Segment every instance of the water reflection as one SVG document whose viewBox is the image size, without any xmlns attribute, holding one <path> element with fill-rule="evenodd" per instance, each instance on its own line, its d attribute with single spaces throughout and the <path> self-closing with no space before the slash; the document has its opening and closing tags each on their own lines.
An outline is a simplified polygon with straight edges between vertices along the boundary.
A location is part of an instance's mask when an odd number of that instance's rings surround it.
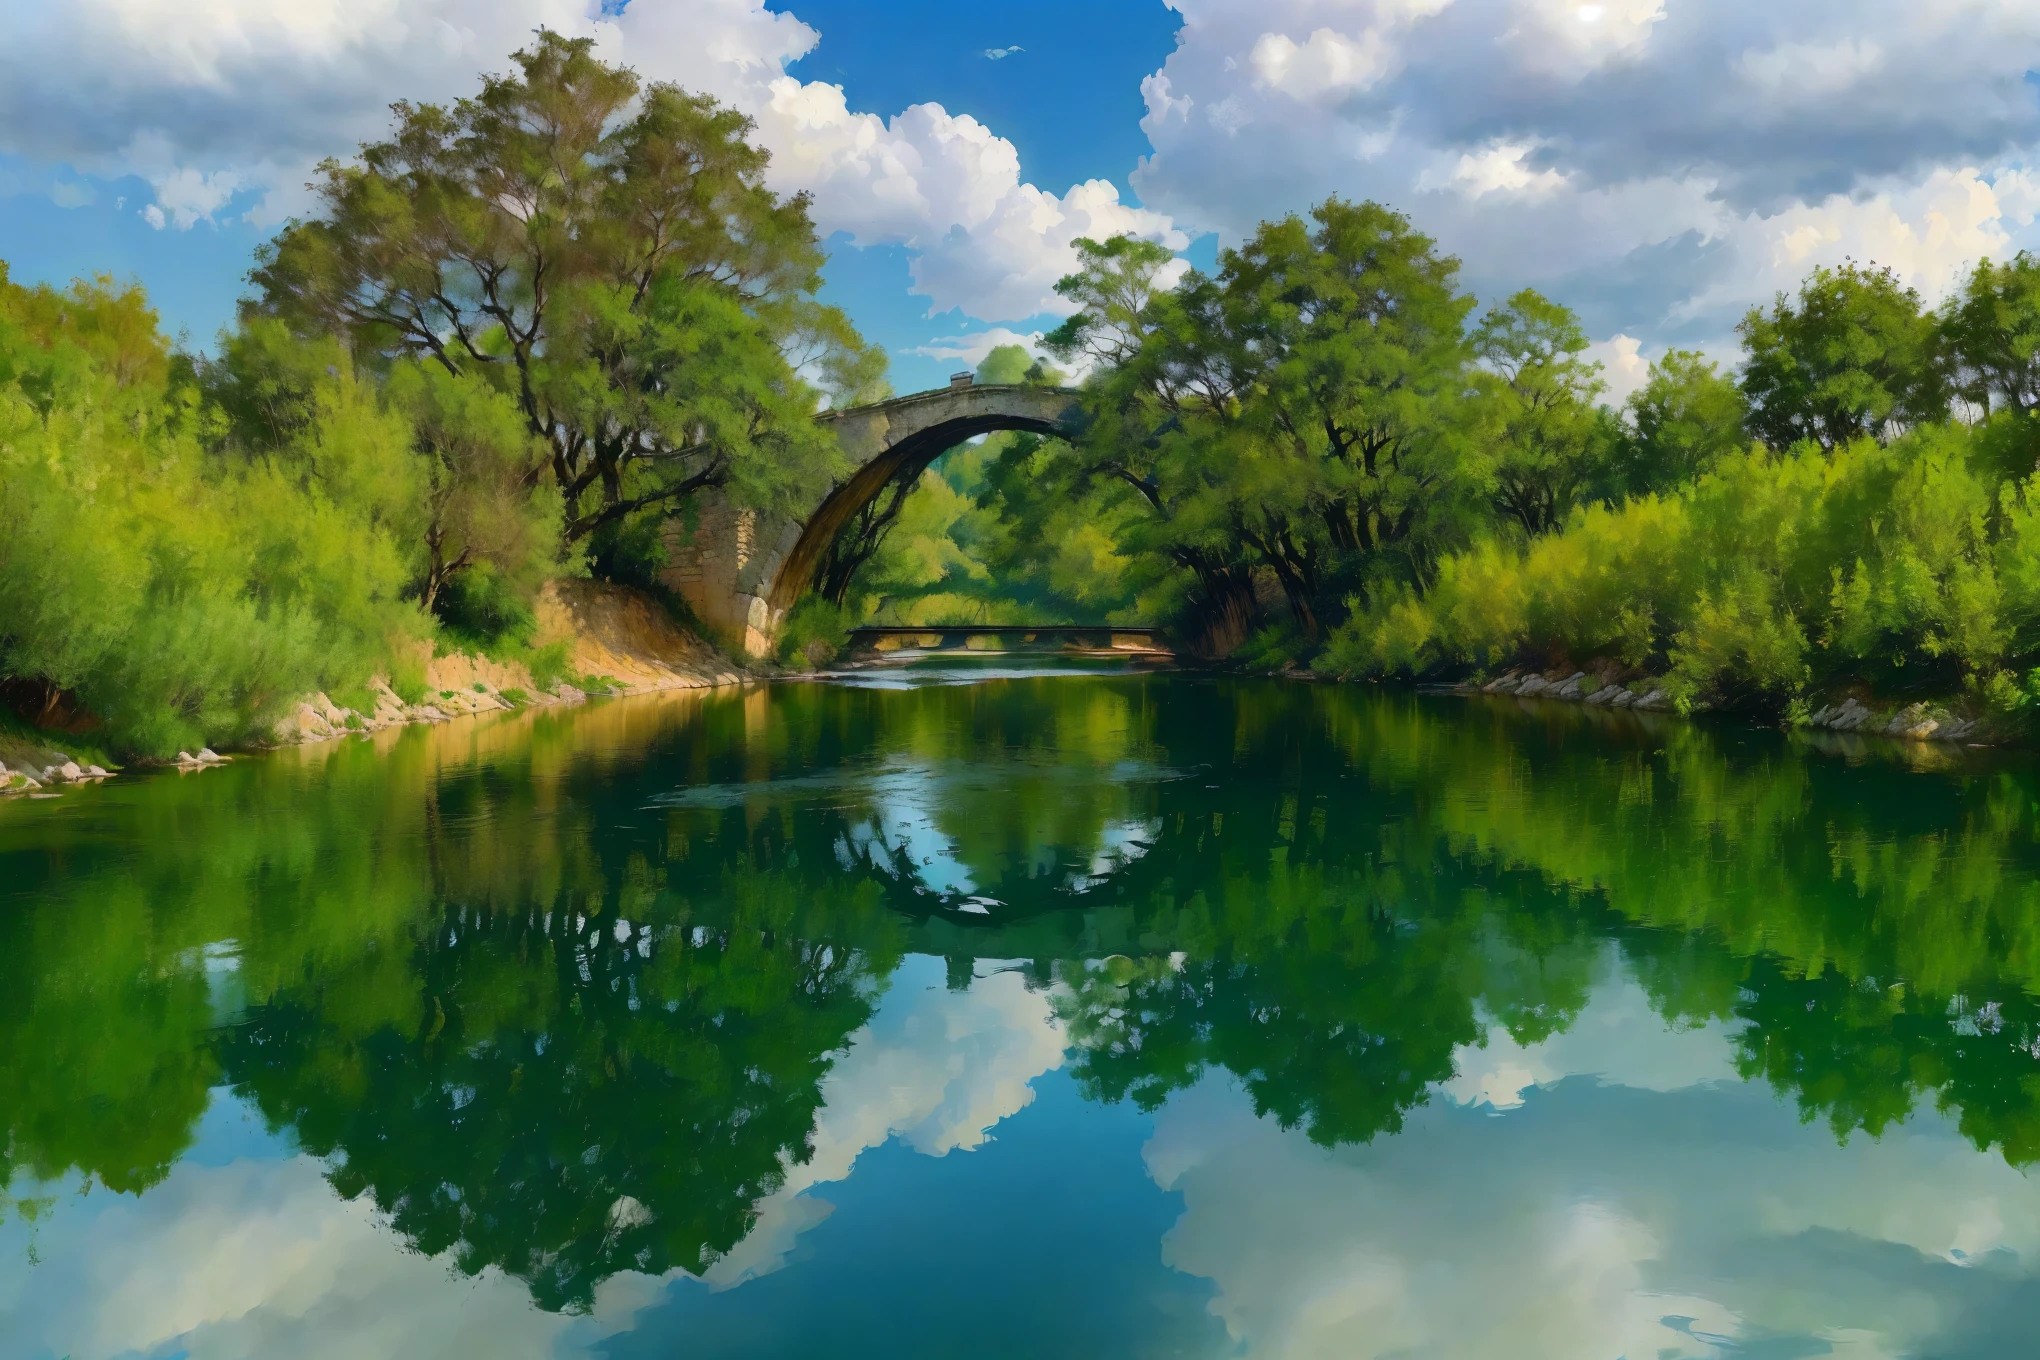
<svg viewBox="0 0 2040 1360">
<path fill-rule="evenodd" d="M 1015 677 L 979 673 L 630 701 L 397 734 L 0 809 L 0 1184 L 0 1333 L 33 1354 L 282 1354 L 376 1354 L 332 1333 L 377 1288 L 411 1299 L 416 1354 L 543 1316 L 517 1354 L 695 1338 L 705 1353 L 768 1354 L 796 1345 L 940 1355 L 1000 1311 L 1037 1320 L 969 1343 L 980 1354 L 1713 1355 L 1733 1346 L 1977 1355 L 2033 1335 L 2040 1206 L 2021 1169 L 2040 1157 L 2040 881 L 2034 772 L 2005 757 L 1929 769 L 1771 734 L 1501 702 L 1428 701 L 1319 687 L 1167 676 Z M 902 1239 L 895 1227 L 999 1166 L 990 1185 L 1085 1186 L 1049 1264 L 1027 1198 Z M 959 1249 L 978 1263 L 938 1308 L 902 1282 L 956 1274 Z"/>
</svg>

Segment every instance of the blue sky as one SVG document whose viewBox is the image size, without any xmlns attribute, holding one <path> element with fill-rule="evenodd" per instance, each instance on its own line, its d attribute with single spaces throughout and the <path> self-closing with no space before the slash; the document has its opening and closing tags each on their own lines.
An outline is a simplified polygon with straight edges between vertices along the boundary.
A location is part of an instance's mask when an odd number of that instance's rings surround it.
<svg viewBox="0 0 2040 1360">
<path fill-rule="evenodd" d="M 894 354 L 899 389 L 926 387 L 994 345 L 1053 325 L 1074 239 L 1130 230 L 1204 261 L 1264 220 L 1337 193 L 1398 206 L 1463 262 L 1463 281 L 1485 301 L 1533 285 L 1579 310 L 1618 396 L 1670 345 L 1732 354 L 1734 321 L 1817 264 L 1876 259 L 1936 298 L 1977 258 L 2040 244 L 2040 4 L 2032 0 L 1793 0 L 1017 0 L 997 7 L 891 0 L 354 0 L 0 0 L 0 255 L 23 280 L 107 271 L 147 283 L 170 325 L 203 345 L 228 320 L 253 248 L 307 201 L 301 187 L 314 164 L 381 132 L 390 100 L 457 98 L 542 25 L 594 37 L 607 57 L 719 97 L 756 118 L 777 189 L 809 191 L 832 250 L 828 293 Z"/>
</svg>

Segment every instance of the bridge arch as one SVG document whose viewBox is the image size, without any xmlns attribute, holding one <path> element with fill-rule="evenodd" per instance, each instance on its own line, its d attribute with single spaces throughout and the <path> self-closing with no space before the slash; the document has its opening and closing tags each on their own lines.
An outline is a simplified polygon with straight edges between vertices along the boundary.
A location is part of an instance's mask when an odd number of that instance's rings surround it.
<svg viewBox="0 0 2040 1360">
<path fill-rule="evenodd" d="M 815 585 L 845 532 L 864 520 L 864 529 L 883 531 L 878 520 L 940 455 L 978 435 L 1009 429 L 1066 438 L 1082 433 L 1082 410 L 1075 390 L 1037 386 L 956 384 L 951 387 L 824 414 L 820 419 L 834 430 L 853 470 L 800 517 L 765 522 L 710 495 L 695 508 L 691 524 L 677 518 L 667 525 L 668 567 L 662 578 L 712 627 L 729 635 L 755 657 L 769 654 L 785 612 Z"/>
<path fill-rule="evenodd" d="M 846 481 L 834 488 L 809 517 L 774 580 L 767 603 L 782 614 L 810 589 L 844 585 L 817 579 L 844 533 L 861 517 L 872 519 L 886 499 L 895 514 L 902 496 L 938 458 L 972 438 L 1005 429 L 1066 438 L 1078 432 L 1079 407 L 1074 390 L 1042 387 L 975 385 L 928 392 L 826 416 L 857 468 Z M 870 529 L 881 533 L 891 519 L 884 515 L 885 523 L 870 523 Z"/>
</svg>

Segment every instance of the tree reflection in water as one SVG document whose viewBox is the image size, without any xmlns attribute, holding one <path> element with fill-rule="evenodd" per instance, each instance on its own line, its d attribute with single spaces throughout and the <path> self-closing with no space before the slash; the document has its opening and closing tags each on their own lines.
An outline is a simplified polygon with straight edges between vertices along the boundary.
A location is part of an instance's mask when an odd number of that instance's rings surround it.
<svg viewBox="0 0 2040 1360">
<path fill-rule="evenodd" d="M 824 1080 L 909 952 L 947 956 L 953 986 L 968 986 L 975 959 L 1016 960 L 1059 1017 L 1082 1092 L 1151 1109 L 1214 1069 L 1237 1077 L 1258 1113 L 1330 1146 L 1391 1135 L 1496 1025 L 1526 1045 L 1568 1028 L 1615 950 L 1669 1023 L 1730 1022 L 1743 1075 L 1773 1084 L 1842 1137 L 1880 1133 L 1924 1103 L 1951 1110 L 1967 1138 L 2021 1166 L 2040 1158 L 2040 883 L 2034 771 L 2005 757 L 1938 771 L 1872 748 L 1830 752 L 1775 734 L 1502 702 L 1417 699 L 1294 684 L 1139 676 L 1000 680 L 888 690 L 819 684 L 613 703 L 285 753 L 193 779 L 158 778 L 0 812 L 1 1180 L 18 1189 L 73 1173 L 134 1193 L 166 1176 L 222 1080 L 321 1159 L 340 1194 L 370 1197 L 408 1241 L 471 1272 L 499 1265 L 549 1309 L 581 1309 L 616 1271 L 705 1271 L 750 1232 L 757 1205 L 811 1154 Z"/>
</svg>

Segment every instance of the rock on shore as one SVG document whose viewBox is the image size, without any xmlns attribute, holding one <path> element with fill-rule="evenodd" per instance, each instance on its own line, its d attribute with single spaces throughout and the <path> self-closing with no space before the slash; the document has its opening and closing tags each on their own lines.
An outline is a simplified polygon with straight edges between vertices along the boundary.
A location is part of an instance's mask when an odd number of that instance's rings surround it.
<svg viewBox="0 0 2040 1360">
<path fill-rule="evenodd" d="M 1454 691 L 1578 702 L 1597 707 L 1626 708 L 1648 712 L 1667 711 L 1675 707 L 1662 682 L 1646 679 L 1617 684 L 1582 671 L 1542 673 L 1512 671 L 1484 684 L 1451 686 Z M 1917 741 L 1965 742 L 1979 734 L 1979 722 L 1922 702 L 1888 710 L 1873 710 L 1851 696 L 1818 710 L 1806 720 L 1809 727 L 1838 732 L 1878 735 Z"/>
<path fill-rule="evenodd" d="M 1668 711 L 1673 707 L 1670 697 L 1661 684 L 1648 680 L 1623 685 L 1579 671 L 1547 675 L 1512 671 L 1483 685 L 1459 687 L 1462 691 L 1579 702 L 1598 707 L 1631 708 L 1643 711 Z"/>
<path fill-rule="evenodd" d="M 683 629 L 651 598 L 624 587 L 584 580 L 560 580 L 548 584 L 538 598 L 536 646 L 566 642 L 568 674 L 599 679 L 607 692 L 626 694 L 740 683 L 750 677 L 701 639 Z M 582 690 L 564 682 L 547 691 L 539 687 L 526 666 L 462 653 L 424 658 L 426 694 L 417 704 L 406 703 L 381 676 L 371 683 L 368 712 L 340 706 L 322 692 L 303 699 L 277 724 L 272 737 L 277 745 L 305 744 L 420 722 L 440 722 L 476 713 L 578 702 L 587 697 Z"/>
</svg>

